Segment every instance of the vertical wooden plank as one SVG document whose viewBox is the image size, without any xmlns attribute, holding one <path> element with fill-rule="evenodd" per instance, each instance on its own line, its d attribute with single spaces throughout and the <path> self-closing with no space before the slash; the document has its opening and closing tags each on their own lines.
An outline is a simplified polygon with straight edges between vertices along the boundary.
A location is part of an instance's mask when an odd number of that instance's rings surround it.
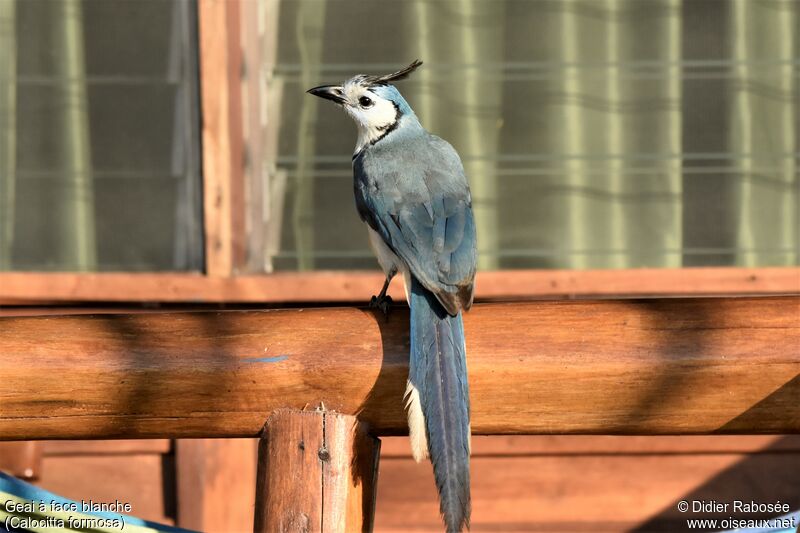
<svg viewBox="0 0 800 533">
<path fill-rule="evenodd" d="M 243 174 L 244 188 L 244 221 L 246 229 L 245 247 L 253 252 L 248 255 L 246 269 L 250 272 L 261 272 L 261 267 L 259 258 L 263 249 L 263 232 L 264 226 L 261 222 L 263 210 L 264 192 L 266 172 L 262 155 L 262 97 L 261 93 L 262 81 L 261 69 L 263 68 L 261 42 L 263 38 L 262 0 L 254 0 L 241 3 L 240 16 L 240 30 L 242 49 L 242 123 L 244 159 Z"/>
<path fill-rule="evenodd" d="M 245 215 L 245 191 L 244 168 L 245 160 L 243 115 L 242 106 L 242 81 L 244 70 L 244 61 L 241 37 L 241 16 L 242 2 L 234 2 L 226 1 L 227 17 L 228 73 L 228 82 L 230 89 L 228 101 L 229 127 L 231 153 L 230 193 L 231 255 L 232 270 L 234 274 L 244 265 L 246 253 Z"/>
<path fill-rule="evenodd" d="M 323 411 L 276 410 L 270 417 L 265 426 L 259 444 L 259 449 L 254 532 L 287 531 L 310 531 L 337 532 L 370 531 L 373 523 L 376 481 L 380 442 L 367 434 L 364 426 L 353 416 Z"/>
<path fill-rule="evenodd" d="M 201 95 L 206 271 L 209 276 L 230 277 L 244 256 L 243 167 L 243 151 L 240 82 L 242 63 L 240 36 L 240 3 L 223 0 L 199 0 L 198 4 Z"/>
<path fill-rule="evenodd" d="M 323 415 L 319 412 L 304 412 L 285 410 L 278 410 L 271 415 L 264 429 L 258 445 L 258 460 L 254 532 L 288 531 L 319 531 L 322 520 L 322 477 L 319 454 L 323 447 Z"/>
<path fill-rule="evenodd" d="M 278 138 L 284 77 L 275 73 L 278 43 L 280 0 L 253 0 L 241 4 L 241 33 L 243 50 L 242 109 L 245 159 L 244 166 L 244 213 L 246 261 L 242 266 L 249 273 L 273 272 L 272 259 L 279 251 L 287 175 L 286 170 L 277 168 L 275 164 L 278 151 Z"/>
<path fill-rule="evenodd" d="M 176 441 L 177 526 L 207 532 L 248 531 L 252 529 L 252 511 L 254 503 L 256 463 L 256 439 L 182 439 Z"/>
</svg>

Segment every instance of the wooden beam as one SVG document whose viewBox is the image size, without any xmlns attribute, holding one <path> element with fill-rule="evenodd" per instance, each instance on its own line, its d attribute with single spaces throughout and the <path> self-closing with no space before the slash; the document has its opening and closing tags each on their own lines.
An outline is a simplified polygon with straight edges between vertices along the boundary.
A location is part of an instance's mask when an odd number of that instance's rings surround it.
<svg viewBox="0 0 800 533">
<path fill-rule="evenodd" d="M 257 436 L 269 414 L 280 407 L 300 408 L 320 403 L 343 414 L 357 414 L 378 434 L 398 434 L 407 431 L 402 399 L 407 373 L 408 347 L 408 309 L 398 306 L 386 322 L 381 315 L 364 309 L 341 308 L 90 316 L 0 318 L 0 439 L 219 437 Z M 520 433 L 609 434 L 800 433 L 800 297 L 765 298 L 695 299 L 516 303 L 476 305 L 465 317 L 472 404 L 472 427 L 475 434 Z"/>
<path fill-rule="evenodd" d="M 264 428 L 259 444 L 254 526 L 254 532 L 261 533 L 283 531 L 320 531 L 328 533 L 371 532 L 374 516 L 380 441 L 368 435 L 366 426 L 358 421 L 356 417 L 322 410 L 307 411 L 280 409 L 271 415 Z"/>
<path fill-rule="evenodd" d="M 371 295 L 377 293 L 383 282 L 383 275 L 376 271 L 321 271 L 312 273 L 285 272 L 265 275 L 226 278 L 186 273 L 104 273 L 88 274 L 66 273 L 0 273 L 0 302 L 77 301 L 218 302 L 349 302 L 368 301 Z M 476 289 L 478 299 L 569 298 L 637 296 L 677 296 L 800 294 L 800 268 L 720 268 L 604 270 L 590 271 L 556 270 L 531 270 L 482 272 L 478 274 Z M 402 282 L 398 280 L 391 285 L 390 294 L 397 300 L 404 299 Z"/>
</svg>

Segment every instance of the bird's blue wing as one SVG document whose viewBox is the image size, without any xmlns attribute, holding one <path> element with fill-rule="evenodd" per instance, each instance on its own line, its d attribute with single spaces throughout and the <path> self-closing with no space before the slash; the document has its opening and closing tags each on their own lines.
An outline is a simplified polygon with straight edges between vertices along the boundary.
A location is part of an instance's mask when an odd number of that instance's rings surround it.
<svg viewBox="0 0 800 533">
<path fill-rule="evenodd" d="M 413 275 L 429 290 L 433 292 L 451 316 L 471 306 L 476 265 L 476 234 L 470 194 L 459 156 L 449 144 L 435 136 L 427 136 L 405 146 L 393 147 L 392 153 L 384 155 L 379 149 L 358 157 L 354 162 L 356 203 L 361 217 L 409 267 Z"/>
</svg>

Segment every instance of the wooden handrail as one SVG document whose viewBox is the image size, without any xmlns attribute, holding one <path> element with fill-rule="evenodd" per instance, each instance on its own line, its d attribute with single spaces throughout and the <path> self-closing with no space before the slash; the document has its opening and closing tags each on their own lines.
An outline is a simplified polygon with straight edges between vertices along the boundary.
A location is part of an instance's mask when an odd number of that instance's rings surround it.
<svg viewBox="0 0 800 533">
<path fill-rule="evenodd" d="M 71 302 L 89 301 L 112 302 L 252 302 L 256 303 L 311 302 L 353 302 L 366 301 L 381 288 L 385 276 L 377 270 L 360 271 L 279 272 L 265 275 L 209 276 L 196 273 L 82 273 L 0 272 L 0 303 Z M 800 293 L 800 267 L 741 268 L 737 267 L 703 267 L 699 268 L 663 268 L 612 270 L 528 270 L 482 271 L 477 274 L 476 297 L 480 300 L 518 300 L 528 298 L 572 298 L 625 297 L 781 295 Z M 404 297 L 402 282 L 394 282 L 390 288 L 390 294 L 398 300 Z"/>
<path fill-rule="evenodd" d="M 388 321 L 369 310 L 345 308 L 12 318 L 0 318 L 0 439 L 218 437 L 257 436 L 271 411 L 283 407 L 325 406 L 346 414 L 358 413 L 377 435 L 406 432 L 402 398 L 407 373 L 408 319 L 406 307 L 396 307 Z M 510 303 L 477 305 L 465 317 L 472 404 L 472 427 L 474 433 L 657 434 L 740 433 L 799 433 L 800 425 L 800 297 L 790 297 Z"/>
</svg>

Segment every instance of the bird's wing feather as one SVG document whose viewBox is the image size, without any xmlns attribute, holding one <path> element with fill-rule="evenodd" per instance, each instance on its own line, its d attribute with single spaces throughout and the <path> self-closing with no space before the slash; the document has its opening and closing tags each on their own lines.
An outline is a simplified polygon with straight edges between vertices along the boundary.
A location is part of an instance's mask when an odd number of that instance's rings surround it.
<svg viewBox="0 0 800 533">
<path fill-rule="evenodd" d="M 408 265 L 411 272 L 427 289 L 434 293 L 448 312 L 454 315 L 462 308 L 467 309 L 471 306 L 476 262 L 475 226 L 469 190 L 459 157 L 451 145 L 436 137 L 427 135 L 421 138 L 405 142 L 406 146 L 394 147 L 390 154 L 376 148 L 356 159 L 354 166 L 355 176 L 356 200 L 360 214 L 370 227 L 380 234 L 389 247 Z"/>
</svg>

